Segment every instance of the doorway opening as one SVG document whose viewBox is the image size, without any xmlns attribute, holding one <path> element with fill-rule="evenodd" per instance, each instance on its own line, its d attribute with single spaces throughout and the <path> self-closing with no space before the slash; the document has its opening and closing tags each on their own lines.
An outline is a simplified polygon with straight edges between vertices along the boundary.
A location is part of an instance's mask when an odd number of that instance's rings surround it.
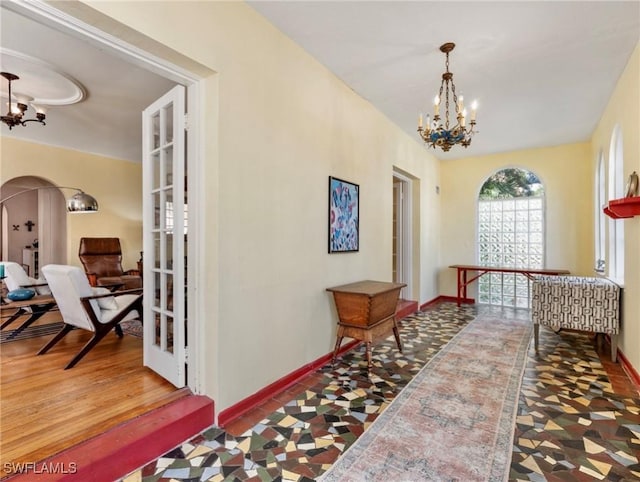
<svg viewBox="0 0 640 482">
<path fill-rule="evenodd" d="M 64 195 L 55 185 L 46 179 L 35 176 L 21 176 L 6 181 L 0 189 L 0 199 L 20 193 L 21 194 L 3 203 L 1 217 L 1 253 L 0 258 L 4 261 L 12 261 L 22 265 L 29 276 L 39 278 L 39 267 L 52 263 L 66 264 L 67 255 L 66 205 Z"/>
<path fill-rule="evenodd" d="M 411 213 L 412 181 L 408 176 L 394 171 L 393 178 L 393 216 L 392 221 L 393 225 L 392 236 L 392 276 L 393 282 L 400 283 L 405 283 L 407 286 L 402 289 L 400 295 L 400 299 L 411 299 L 413 293 L 412 278 L 412 232 Z"/>
</svg>

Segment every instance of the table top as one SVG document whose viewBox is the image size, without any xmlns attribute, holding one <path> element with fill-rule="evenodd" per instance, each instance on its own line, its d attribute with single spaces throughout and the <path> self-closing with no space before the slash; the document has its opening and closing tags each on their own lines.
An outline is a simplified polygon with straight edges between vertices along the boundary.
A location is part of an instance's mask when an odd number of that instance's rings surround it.
<svg viewBox="0 0 640 482">
<path fill-rule="evenodd" d="M 569 274 L 571 271 L 560 269 L 536 269 L 524 268 L 502 267 L 475 265 L 451 265 L 448 267 L 466 270 L 471 270 L 482 271 L 486 270 L 498 272 L 518 273 L 541 274 Z"/>
<path fill-rule="evenodd" d="M 326 289 L 327 291 L 341 293 L 346 293 L 361 294 L 369 296 L 373 296 L 395 290 L 399 290 L 407 285 L 403 283 L 384 282 L 368 280 L 356 282 Z"/>
<path fill-rule="evenodd" d="M 46 304 L 55 303 L 55 298 L 51 295 L 37 295 L 27 300 L 13 301 L 3 302 L 1 306 L 2 310 L 18 308 Z"/>
</svg>

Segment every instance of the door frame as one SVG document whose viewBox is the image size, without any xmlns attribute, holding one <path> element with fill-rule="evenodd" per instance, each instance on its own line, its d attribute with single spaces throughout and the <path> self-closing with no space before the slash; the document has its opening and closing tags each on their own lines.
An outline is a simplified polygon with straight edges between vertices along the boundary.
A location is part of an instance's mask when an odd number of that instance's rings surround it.
<svg viewBox="0 0 640 482">
<path fill-rule="evenodd" d="M 188 271 L 187 291 L 188 307 L 188 321 L 187 328 L 190 340 L 203 340 L 203 321 L 205 317 L 205 301 L 204 290 L 197 290 L 196 286 L 204 286 L 206 272 L 199 260 L 204 259 L 204 207 L 202 201 L 205 192 L 202 168 L 205 150 L 204 141 L 204 110 L 201 106 L 205 93 L 205 78 L 199 74 L 184 68 L 129 43 L 114 35 L 99 29 L 41 0 L 32 0 L 28 2 L 6 2 L 3 6 L 38 22 L 84 40 L 124 60 L 185 86 L 187 90 L 188 122 L 187 150 L 188 188 L 189 202 L 193 207 L 189 212 Z M 196 394 L 204 393 L 204 351 L 201 344 L 193 343 L 188 347 L 188 368 L 187 385 Z M 78 5 L 73 11 L 80 11 L 79 8 L 91 9 L 89 5 Z"/>
</svg>

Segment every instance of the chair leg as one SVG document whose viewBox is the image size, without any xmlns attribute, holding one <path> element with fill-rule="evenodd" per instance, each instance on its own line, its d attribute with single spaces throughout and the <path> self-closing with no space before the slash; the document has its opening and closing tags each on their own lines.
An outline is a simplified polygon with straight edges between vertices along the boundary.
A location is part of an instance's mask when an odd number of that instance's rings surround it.
<svg viewBox="0 0 640 482">
<path fill-rule="evenodd" d="M 535 323 L 534 326 L 534 343 L 535 353 L 538 353 L 539 341 L 539 324 Z"/>
<path fill-rule="evenodd" d="M 28 312 L 21 308 L 19 308 L 11 317 L 0 325 L 0 329 L 3 329 L 14 321 L 18 318 L 27 313 Z"/>
<path fill-rule="evenodd" d="M 610 335 L 611 347 L 611 359 L 613 363 L 617 362 L 617 353 L 618 335 L 616 334 L 612 334 Z"/>
<path fill-rule="evenodd" d="M 108 329 L 102 329 L 98 331 L 94 332 L 94 336 L 88 341 L 78 354 L 76 354 L 72 360 L 66 365 L 65 370 L 73 367 L 108 333 L 110 332 L 111 328 L 110 326 Z"/>
<path fill-rule="evenodd" d="M 71 326 L 73 325 L 65 324 L 61 330 L 55 335 L 53 339 L 52 339 L 37 352 L 37 356 L 45 353 L 58 342 L 68 333 L 75 327 Z"/>
<path fill-rule="evenodd" d="M 30 317 L 23 323 L 17 328 L 14 331 L 6 340 L 10 340 L 13 338 L 36 321 L 50 309 L 50 306 L 46 306 L 38 311 L 33 311 Z"/>
</svg>

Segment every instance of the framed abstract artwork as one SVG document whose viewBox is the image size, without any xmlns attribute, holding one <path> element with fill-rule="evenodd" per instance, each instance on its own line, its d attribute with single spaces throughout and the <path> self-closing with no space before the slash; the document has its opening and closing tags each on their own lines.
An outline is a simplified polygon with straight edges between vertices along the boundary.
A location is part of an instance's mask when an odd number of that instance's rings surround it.
<svg viewBox="0 0 640 482">
<path fill-rule="evenodd" d="M 329 222 L 328 253 L 345 252 L 354 252 L 359 250 L 359 185 L 329 176 Z"/>
</svg>

